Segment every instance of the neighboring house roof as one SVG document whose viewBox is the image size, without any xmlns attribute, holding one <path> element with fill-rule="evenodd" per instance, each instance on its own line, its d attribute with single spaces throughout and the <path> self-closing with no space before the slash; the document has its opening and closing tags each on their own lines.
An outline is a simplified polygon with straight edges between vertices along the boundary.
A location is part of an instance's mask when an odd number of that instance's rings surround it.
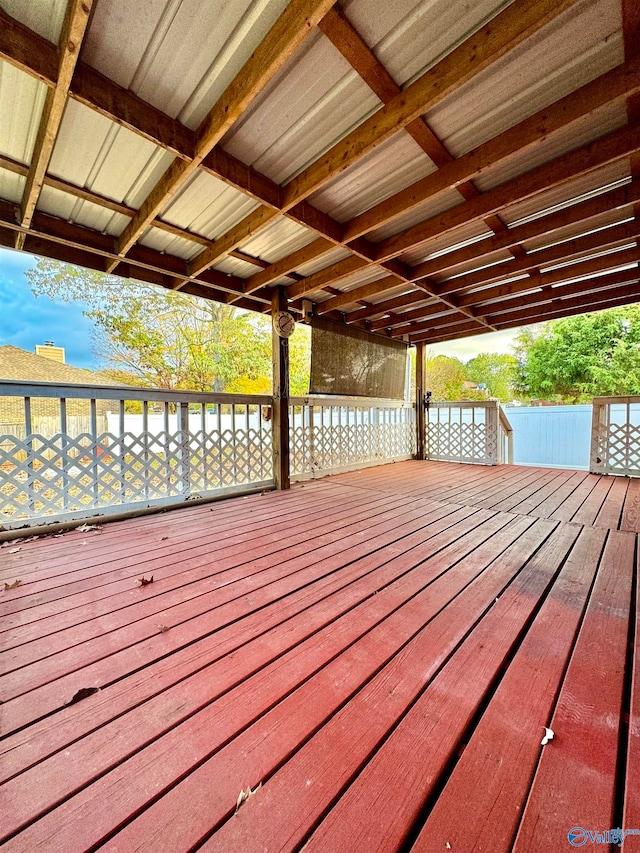
<svg viewBox="0 0 640 853">
<path fill-rule="evenodd" d="M 0 380 L 15 380 L 29 382 L 69 383 L 83 385 L 101 385 L 118 386 L 122 384 L 109 379 L 100 373 L 57 362 L 51 359 L 37 355 L 11 345 L 0 346 Z"/>
</svg>

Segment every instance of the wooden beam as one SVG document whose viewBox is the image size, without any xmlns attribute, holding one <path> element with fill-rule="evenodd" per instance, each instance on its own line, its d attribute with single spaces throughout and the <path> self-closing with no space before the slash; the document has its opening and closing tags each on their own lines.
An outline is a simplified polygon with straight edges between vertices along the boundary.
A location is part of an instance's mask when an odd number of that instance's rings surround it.
<svg viewBox="0 0 640 853">
<path fill-rule="evenodd" d="M 423 276 L 429 277 L 447 272 L 451 273 L 460 265 L 472 260 L 480 262 L 481 258 L 501 249 L 508 248 L 515 241 L 519 243 L 544 236 L 553 239 L 554 232 L 576 223 L 584 223 L 585 230 L 589 228 L 588 220 L 607 212 L 617 210 L 621 211 L 640 200 L 640 180 L 634 180 L 626 186 L 608 191 L 588 200 L 574 204 L 555 213 L 548 214 L 526 223 L 509 229 L 503 234 L 487 237 L 466 247 L 452 251 L 421 263 L 413 267 L 412 277 L 418 279 Z"/>
<path fill-rule="evenodd" d="M 622 285 L 634 282 L 640 274 L 637 268 L 605 275 L 598 278 L 591 278 L 570 284 L 546 289 L 514 298 L 499 303 L 491 308 L 491 322 L 499 322 L 516 317 L 515 312 L 548 303 L 555 303 L 566 297 L 573 297 L 582 295 L 589 296 Z M 502 315 L 509 314 L 508 318 Z"/>
<path fill-rule="evenodd" d="M 93 0 L 68 0 L 66 12 L 59 39 L 59 59 L 57 69 L 55 86 L 47 91 L 45 101 L 21 203 L 20 221 L 26 228 L 30 225 L 42 188 L 45 174 L 49 164 L 64 112 L 72 79 L 90 16 Z M 19 232 L 16 242 L 16 248 L 21 249 L 24 243 L 24 232 Z"/>
<path fill-rule="evenodd" d="M 332 243 L 322 238 L 320 238 L 279 261 L 268 266 L 263 272 L 255 274 L 247 279 L 245 292 L 250 293 L 259 288 L 269 284 L 299 267 L 309 262 L 334 247 Z"/>
<path fill-rule="evenodd" d="M 510 156 L 516 154 L 523 155 L 544 142 L 551 134 L 569 126 L 574 122 L 589 116 L 608 104 L 624 101 L 630 93 L 640 92 L 640 60 L 621 65 L 526 119 L 464 155 L 450 162 L 431 174 L 387 199 L 346 223 L 344 233 L 346 241 L 366 233 L 413 209 L 439 193 L 455 187 L 480 176 Z"/>
<path fill-rule="evenodd" d="M 346 292 L 340 292 L 332 298 L 324 302 L 317 304 L 315 311 L 321 315 L 333 310 L 338 310 L 374 295 L 377 295 L 390 289 L 398 286 L 399 282 L 395 277 L 389 276 L 384 277 L 360 286 Z"/>
<path fill-rule="evenodd" d="M 615 131 L 581 148 L 560 156 L 533 170 L 508 181 L 469 202 L 463 202 L 446 211 L 379 243 L 377 260 L 389 260 L 437 236 L 441 237 L 445 234 L 491 213 L 496 213 L 516 203 L 572 180 L 598 168 L 627 156 L 640 149 L 640 125 Z"/>
<path fill-rule="evenodd" d="M 117 243 L 117 253 L 122 256 L 126 253 L 196 170 L 218 142 L 305 40 L 326 12 L 333 4 L 334 0 L 292 0 L 253 53 L 196 130 L 194 158 L 190 162 L 175 161 L 152 190 L 136 215 L 124 231 Z M 197 273 L 203 268 L 196 264 Z"/>
<path fill-rule="evenodd" d="M 618 244 L 629 243 L 640 235 L 640 222 L 632 221 L 615 226 L 544 249 L 518 259 L 502 262 L 469 274 L 446 280 L 437 286 L 436 292 L 442 296 L 502 280 L 513 275 L 531 270 L 550 263 L 568 261 L 587 252 L 602 249 L 615 248 Z"/>
<path fill-rule="evenodd" d="M 277 490 L 290 489 L 290 454 L 289 437 L 290 433 L 289 414 L 289 340 L 278 335 L 272 325 L 272 362 L 273 384 L 272 440 L 274 477 Z M 285 288 L 276 286 L 273 290 L 272 305 L 272 320 L 278 311 L 288 311 L 288 305 Z"/>
<path fill-rule="evenodd" d="M 478 312 L 487 313 L 486 305 L 491 302 L 499 300 L 534 289 L 561 283 L 582 276 L 592 276 L 605 273 L 627 264 L 637 264 L 640 260 L 640 247 L 636 247 L 620 251 L 600 257 L 580 262 L 546 273 L 539 274 L 535 278 L 502 283 L 487 289 L 462 295 L 458 297 L 460 305 L 468 308 L 472 307 L 474 313 Z"/>
<path fill-rule="evenodd" d="M 492 20 L 451 52 L 347 136 L 285 186 L 283 194 L 284 203 L 287 207 L 307 197 L 313 192 L 438 103 L 466 82 L 520 44 L 563 11 L 573 5 L 573 0 L 516 0 Z"/>
</svg>

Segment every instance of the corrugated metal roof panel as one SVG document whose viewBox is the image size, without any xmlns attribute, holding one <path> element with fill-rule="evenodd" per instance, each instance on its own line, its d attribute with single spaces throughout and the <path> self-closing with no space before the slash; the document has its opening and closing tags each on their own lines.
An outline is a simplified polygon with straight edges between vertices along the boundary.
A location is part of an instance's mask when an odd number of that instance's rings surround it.
<svg viewBox="0 0 640 853">
<path fill-rule="evenodd" d="M 371 152 L 316 193 L 309 198 L 313 204 L 340 221 L 345 221 L 366 210 L 432 172 L 436 169 L 435 165 L 412 138 L 406 133 L 399 133 Z"/>
<path fill-rule="evenodd" d="M 192 128 L 196 128 L 261 41 L 286 5 L 286 0 L 242 0 L 232 3 L 215 0 L 139 0 L 135 3 L 124 3 L 120 0 L 102 0 L 97 5 L 88 36 L 85 51 L 86 60 L 104 74 Z"/>
<path fill-rule="evenodd" d="M 580 200 L 583 196 L 608 187 L 613 184 L 630 176 L 630 166 L 628 158 L 622 158 L 600 169 L 595 170 L 575 180 L 567 182 L 542 193 L 537 194 L 502 211 L 500 215 L 505 224 L 512 226 L 522 220 L 549 212 L 557 206 L 565 206 L 568 202 Z"/>
<path fill-rule="evenodd" d="M 285 183 L 318 157 L 380 106 L 380 101 L 325 37 L 319 31 L 314 33 L 275 78 L 223 141 L 223 147 L 235 156 L 258 169 L 279 183 Z"/>
<path fill-rule="evenodd" d="M 598 216 L 590 219 L 586 223 L 580 222 L 571 224 L 555 231 L 550 235 L 543 235 L 524 242 L 522 246 L 528 252 L 532 252 L 552 246 L 564 241 L 615 225 L 620 224 L 633 219 L 633 210 L 631 204 L 627 208 L 609 211 Z"/>
<path fill-rule="evenodd" d="M 179 227 L 186 228 L 213 240 L 231 228 L 259 206 L 256 201 L 218 179 L 207 173 L 200 172 L 186 184 L 163 213 L 163 218 Z"/>
<path fill-rule="evenodd" d="M 428 200 L 423 204 L 368 233 L 367 238 L 375 242 L 391 237 L 411 227 L 416 224 L 427 220 L 438 215 L 462 202 L 463 198 L 457 190 L 448 190 Z"/>
<path fill-rule="evenodd" d="M 18 175 L 7 170 L 0 169 L 0 198 L 8 201 L 17 203 L 21 201 L 26 181 L 24 177 Z"/>
<path fill-rule="evenodd" d="M 0 152 L 23 163 L 28 163 L 32 156 L 46 94 L 47 87 L 38 81 L 5 62 L 0 61 L 0 117 Z"/>
<path fill-rule="evenodd" d="M 140 242 L 142 244 L 149 247 L 168 254 L 175 255 L 186 260 L 190 260 L 197 255 L 203 250 L 202 246 L 191 241 L 174 235 L 161 229 L 155 228 L 151 228 L 144 235 Z"/>
<path fill-rule="evenodd" d="M 459 156 L 619 64 L 623 61 L 620 7 L 620 0 L 582 0 L 480 74 L 427 114 L 428 122 L 453 155 Z"/>
<path fill-rule="evenodd" d="M 278 217 L 273 220 L 255 236 L 252 237 L 239 247 L 243 251 L 253 256 L 272 263 L 307 245 L 316 239 L 316 235 L 308 229 L 285 217 Z"/>
<path fill-rule="evenodd" d="M 402 260 L 407 263 L 414 265 L 446 252 L 491 236 L 491 232 L 483 221 L 476 220 L 462 226 L 456 230 L 436 238 L 403 255 Z"/>
<path fill-rule="evenodd" d="M 295 272 L 306 277 L 315 273 L 351 256 L 352 253 L 348 250 L 340 247 L 331 250 L 319 257 L 311 261 L 296 268 Z"/>
<path fill-rule="evenodd" d="M 380 0 L 354 0 L 345 5 L 346 14 L 368 43 L 374 46 L 376 54 L 399 85 L 404 85 L 436 63 L 498 12 L 509 4 L 512 0 L 476 0 L 472 3 L 453 3 L 448 0 L 426 0 L 422 2 L 395 0 L 391 3 Z"/>
<path fill-rule="evenodd" d="M 50 187 L 44 185 L 38 204 L 38 209 L 50 214 L 66 220 L 70 220 L 81 225 L 115 236 L 119 235 L 129 222 L 129 218 L 121 214 L 115 213 L 102 207 L 75 197 Z"/>
<path fill-rule="evenodd" d="M 50 41 L 58 43 L 67 5 L 67 0 L 2 0 L 2 7 L 3 11 Z"/>
<path fill-rule="evenodd" d="M 105 118 L 98 113 L 74 101 L 69 100 L 53 152 L 49 172 L 78 186 L 85 187 L 102 195 L 133 207 L 140 206 L 152 188 L 172 162 L 173 156 L 154 144 Z"/>
<path fill-rule="evenodd" d="M 588 116 L 569 127 L 549 137 L 527 153 L 526 157 L 513 157 L 490 169 L 474 182 L 477 188 L 483 192 L 501 184 L 508 180 L 531 170 L 568 152 L 573 151 L 627 124 L 626 104 L 622 103 L 612 105 L 598 111 L 597 114 Z"/>
<path fill-rule="evenodd" d="M 237 276 L 243 278 L 247 278 L 256 273 L 260 272 L 260 267 L 233 257 L 228 257 L 214 265 L 213 269 L 223 272 L 227 274 Z"/>
<path fill-rule="evenodd" d="M 512 260 L 513 256 L 509 251 L 504 249 L 496 251 L 484 256 L 479 260 L 471 260 L 458 265 L 451 271 L 444 273 L 434 274 L 433 279 L 439 282 L 446 280 L 458 278 L 458 276 L 481 270 L 489 267 L 500 262 Z"/>
<path fill-rule="evenodd" d="M 389 275 L 389 274 L 377 266 L 363 269 L 346 278 L 335 283 L 335 287 L 343 293 L 365 284 L 376 281 Z"/>
</svg>

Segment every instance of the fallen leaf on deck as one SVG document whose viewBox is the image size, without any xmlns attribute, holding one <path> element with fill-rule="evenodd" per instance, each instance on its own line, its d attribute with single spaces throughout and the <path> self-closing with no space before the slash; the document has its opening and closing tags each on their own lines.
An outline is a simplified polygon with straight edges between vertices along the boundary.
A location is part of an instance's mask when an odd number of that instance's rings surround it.
<svg viewBox="0 0 640 853">
<path fill-rule="evenodd" d="M 160 541 L 164 541 L 168 539 L 170 537 L 166 536 L 162 536 Z"/>
<path fill-rule="evenodd" d="M 82 688 L 77 691 L 73 696 L 71 700 L 67 704 L 67 706 L 74 704 L 98 692 L 99 692 L 100 688 L 96 687 L 92 687 L 88 688 Z"/>
<path fill-rule="evenodd" d="M 542 746 L 546 745 L 554 738 L 554 734 L 553 730 L 547 727 L 544 727 L 545 731 L 545 734 L 541 742 Z"/>
<path fill-rule="evenodd" d="M 236 809 L 236 814 L 244 802 L 245 802 L 257 792 L 261 787 L 262 783 L 260 782 L 253 791 L 249 786 L 246 791 L 241 790 L 237 800 Z"/>
<path fill-rule="evenodd" d="M 451 849 L 451 846 L 449 842 L 446 842 L 446 849 Z"/>
<path fill-rule="evenodd" d="M 153 576 L 150 576 L 150 578 L 146 578 L 144 577 L 136 579 L 138 583 L 143 587 L 153 582 L 154 578 Z"/>
<path fill-rule="evenodd" d="M 19 578 L 12 583 L 9 583 L 5 582 L 4 585 L 4 589 L 5 591 L 14 589 L 20 586 L 22 582 Z"/>
<path fill-rule="evenodd" d="M 164 633 L 170 630 L 171 629 L 167 626 L 165 625 L 158 625 L 158 628 L 161 633 Z"/>
<path fill-rule="evenodd" d="M 100 526 L 96 525 L 90 525 L 86 523 L 76 529 L 79 532 L 88 532 L 94 530 L 98 530 Z"/>
<path fill-rule="evenodd" d="M 9 554 L 14 554 L 19 553 L 21 549 L 20 547 L 16 547 L 9 550 Z"/>
</svg>

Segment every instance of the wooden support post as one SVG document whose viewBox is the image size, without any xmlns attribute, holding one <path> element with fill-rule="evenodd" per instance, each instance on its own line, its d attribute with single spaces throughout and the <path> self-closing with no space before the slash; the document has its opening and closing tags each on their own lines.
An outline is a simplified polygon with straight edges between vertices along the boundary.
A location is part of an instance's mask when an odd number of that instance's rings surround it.
<svg viewBox="0 0 640 853">
<path fill-rule="evenodd" d="M 274 480 L 278 490 L 290 489 L 290 445 L 289 422 L 289 342 L 287 338 L 280 337 L 272 326 L 273 401 L 272 437 Z M 286 294 L 286 289 L 282 286 L 273 288 L 272 307 L 272 320 L 278 311 L 286 311 L 288 304 Z"/>
<path fill-rule="evenodd" d="M 424 402 L 425 384 L 425 366 L 426 346 L 426 342 L 420 342 L 416 344 L 416 367 L 415 372 L 416 400 L 416 458 L 423 460 L 426 458 L 426 424 Z"/>
</svg>

